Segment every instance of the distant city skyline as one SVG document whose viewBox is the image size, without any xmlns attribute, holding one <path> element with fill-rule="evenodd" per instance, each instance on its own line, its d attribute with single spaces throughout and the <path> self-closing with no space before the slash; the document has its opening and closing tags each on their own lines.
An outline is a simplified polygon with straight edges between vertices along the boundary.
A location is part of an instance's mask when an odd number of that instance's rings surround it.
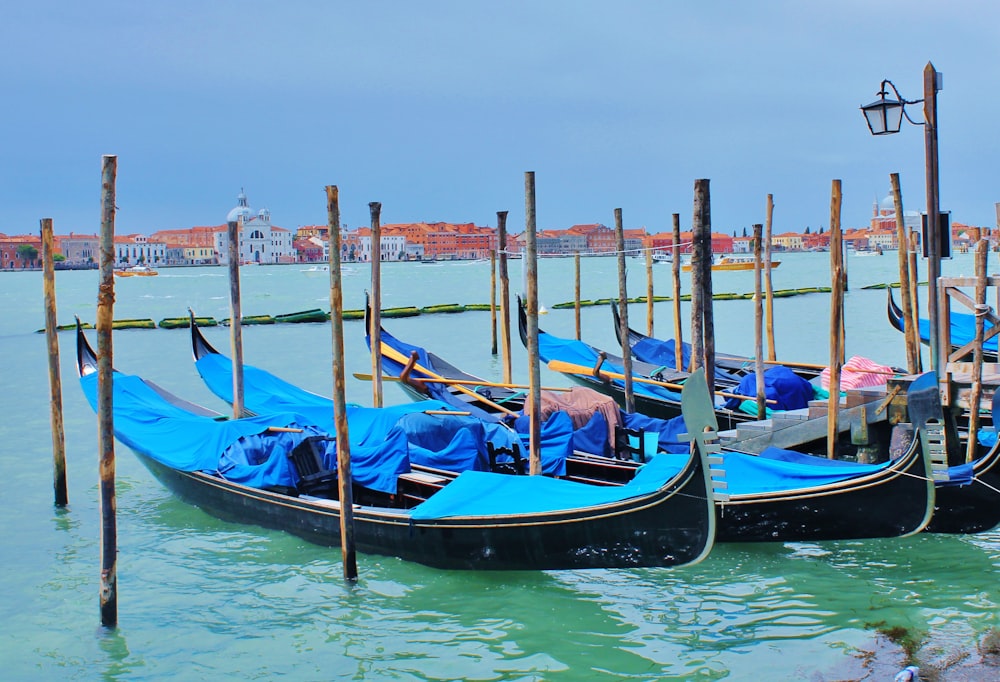
<svg viewBox="0 0 1000 682">
<path fill-rule="evenodd" d="M 118 155 L 117 231 L 143 233 L 223 222 L 242 187 L 256 209 L 269 208 L 275 224 L 289 229 L 326 222 L 325 184 L 340 187 L 342 219 L 351 229 L 369 224 L 368 201 L 382 202 L 382 222 L 445 222 L 495 226 L 497 210 L 507 210 L 509 231 L 524 230 L 524 171 L 536 172 L 538 226 L 541 230 L 597 222 L 613 225 L 613 210 L 621 207 L 626 227 L 669 231 L 673 212 L 690 226 L 695 179 L 711 179 L 712 227 L 728 234 L 763 220 L 767 193 L 775 197 L 775 231 L 829 228 L 831 180 L 843 180 L 842 226 L 863 226 L 874 202 L 888 194 L 890 172 L 900 173 L 906 210 L 924 207 L 924 151 L 922 130 L 905 123 L 900 135 L 871 137 L 858 107 L 874 99 L 882 79 L 889 78 L 911 101 L 922 97 L 921 72 L 929 59 L 945 75 L 939 110 L 941 208 L 971 226 L 996 225 L 998 137 L 994 133 L 1000 5 L 983 0 L 944 3 L 927 0 L 844 1 L 832 6 L 776 0 L 753 3 L 665 3 L 642 0 L 615 5 L 584 0 L 529 3 L 318 4 L 180 0 L 170 4 L 51 1 L 11 6 L 0 29 L 0 51 L 9 67 L 0 74 L 4 94 L 0 233 L 37 232 L 40 218 L 52 217 L 57 234 L 98 229 L 101 153 Z M 907 109 L 920 120 L 919 104 Z"/>
</svg>

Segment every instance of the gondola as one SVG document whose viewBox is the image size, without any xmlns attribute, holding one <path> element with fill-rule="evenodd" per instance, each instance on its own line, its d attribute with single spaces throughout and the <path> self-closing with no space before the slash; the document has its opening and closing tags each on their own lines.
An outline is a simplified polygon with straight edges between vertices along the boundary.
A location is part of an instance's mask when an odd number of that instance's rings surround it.
<svg viewBox="0 0 1000 682">
<path fill-rule="evenodd" d="M 354 538 L 358 551 L 396 557 L 444 569 L 518 570 L 680 566 L 697 562 L 709 553 L 714 541 L 714 514 L 710 480 L 701 454 L 656 457 L 637 471 L 635 477 L 623 486 L 599 486 L 540 476 L 519 476 L 473 471 L 431 482 L 425 477 L 420 487 L 403 488 L 408 472 L 406 434 L 378 429 L 367 462 L 399 472 L 386 491 L 367 487 L 354 500 Z M 340 542 L 340 505 L 329 477 L 337 459 L 330 452 L 336 442 L 299 414 L 280 412 L 230 420 L 176 398 L 167 391 L 139 377 L 113 373 L 115 433 L 168 489 L 189 503 L 223 519 L 283 530 L 320 544 L 335 546 Z M 78 366 L 83 392 L 95 410 L 97 399 L 96 359 L 82 332 L 78 330 Z M 312 465 L 328 467 L 305 475 L 298 467 L 312 455 Z M 363 458 L 352 448 L 352 474 L 360 470 Z M 303 490 L 306 480 L 316 485 Z"/>
<path fill-rule="evenodd" d="M 950 315 L 950 338 L 952 350 L 956 350 L 974 341 L 975 337 L 975 315 L 952 311 Z M 891 287 L 886 287 L 887 293 L 887 315 L 890 325 L 899 332 L 903 333 L 905 329 L 905 324 L 903 311 L 894 300 Z M 983 356 L 985 362 L 998 362 L 998 340 L 1000 336 L 994 336 L 983 341 Z M 925 346 L 930 344 L 930 324 L 928 319 L 921 318 L 918 323 L 919 333 L 921 341 Z M 984 333 L 990 331 L 993 326 L 990 320 L 986 317 L 984 325 Z"/>
<path fill-rule="evenodd" d="M 717 518 L 716 523 L 717 542 L 815 541 L 900 536 L 920 531 L 930 518 L 934 497 L 934 483 L 929 473 L 931 468 L 919 438 L 896 460 L 878 466 L 829 460 L 800 452 L 771 448 L 757 455 L 716 448 L 712 454 L 719 459 L 727 487 L 725 496 L 716 495 Z M 702 433 L 707 425 L 714 434 L 718 425 L 702 372 L 697 372 L 684 384 L 682 404 L 686 410 L 684 419 L 688 433 Z M 227 389 L 232 383 L 224 356 L 215 355 L 221 373 L 206 380 L 211 390 L 225 397 Z M 298 398 L 294 388 L 285 387 L 272 394 L 272 407 L 297 410 L 296 400 L 308 400 L 309 394 Z M 255 377 L 260 377 L 258 369 L 244 376 L 249 394 L 258 395 Z M 264 392 L 273 390 L 273 377 L 260 389 Z M 205 354 L 206 342 L 202 340 L 196 344 Z M 325 399 L 324 413 L 330 413 L 329 399 Z M 590 475 L 601 476 L 596 469 Z"/>
<path fill-rule="evenodd" d="M 675 369 L 676 362 L 675 343 L 674 339 L 660 340 L 641 333 L 629 327 L 627 336 L 630 349 L 635 359 L 653 365 Z M 755 360 L 749 357 L 729 354 L 715 353 L 716 383 L 721 386 L 729 384 L 738 385 L 746 376 L 755 371 Z M 779 366 L 787 367 L 801 378 L 810 381 L 821 375 L 822 368 L 812 365 L 785 363 L 774 363 L 764 362 L 765 366 L 771 368 Z M 621 321 L 617 301 L 610 304 L 616 340 L 621 344 Z M 690 344 L 682 342 L 682 362 L 686 364 L 689 360 L 691 351 Z"/>
</svg>

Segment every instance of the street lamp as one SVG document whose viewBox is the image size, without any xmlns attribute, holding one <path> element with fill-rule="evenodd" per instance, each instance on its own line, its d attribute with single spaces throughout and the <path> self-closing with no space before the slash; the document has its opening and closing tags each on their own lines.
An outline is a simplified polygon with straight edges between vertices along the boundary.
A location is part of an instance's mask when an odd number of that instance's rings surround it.
<svg viewBox="0 0 1000 682">
<path fill-rule="evenodd" d="M 899 132 L 903 115 L 911 124 L 924 126 L 925 148 L 925 179 L 927 210 L 926 252 L 928 259 L 928 315 L 930 326 L 930 361 L 932 370 L 943 372 L 947 361 L 946 351 L 940 342 L 941 327 L 939 317 L 938 281 L 940 274 L 941 249 L 937 133 L 937 93 L 940 89 L 941 75 L 929 61 L 923 72 L 924 99 L 912 101 L 903 99 L 891 81 L 883 80 L 880 88 L 879 99 L 860 108 L 871 132 L 875 136 Z M 924 104 L 924 118 L 922 122 L 911 119 L 904 109 L 907 104 Z M 896 98 L 890 98 L 886 88 L 888 84 Z"/>
</svg>

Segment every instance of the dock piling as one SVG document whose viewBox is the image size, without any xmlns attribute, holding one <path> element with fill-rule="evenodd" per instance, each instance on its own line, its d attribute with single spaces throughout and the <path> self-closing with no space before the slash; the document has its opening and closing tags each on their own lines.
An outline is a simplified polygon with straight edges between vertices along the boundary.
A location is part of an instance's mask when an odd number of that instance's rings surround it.
<svg viewBox="0 0 1000 682">
<path fill-rule="evenodd" d="M 626 413 L 635 413 L 635 401 L 633 389 L 632 362 L 629 338 L 627 282 L 626 261 L 624 243 L 624 233 L 621 208 L 615 208 L 614 212 L 619 288 L 619 297 L 620 329 L 621 349 L 623 361 L 625 409 Z"/>
<path fill-rule="evenodd" d="M 50 420 L 53 448 L 53 480 L 54 498 L 56 506 L 64 508 L 68 503 L 65 445 L 59 348 L 57 333 L 57 323 L 55 281 L 53 254 L 53 223 L 51 218 L 44 218 L 40 222 L 42 249 L 44 304 L 45 308 L 45 329 L 48 360 L 50 395 Z"/>
<path fill-rule="evenodd" d="M 371 250 L 371 293 L 369 338 L 371 339 L 371 354 L 373 402 L 374 407 L 379 408 L 383 406 L 382 373 L 381 365 L 382 357 L 380 337 L 381 327 L 381 285 L 380 274 L 381 252 L 380 202 L 370 202 Z"/>
<path fill-rule="evenodd" d="M 510 315 L 510 299 L 507 242 L 506 223 L 508 211 L 497 211 L 498 227 L 497 225 L 498 237 L 500 294 L 501 326 L 501 339 L 503 375 L 503 383 L 512 383 L 511 344 Z"/>
<path fill-rule="evenodd" d="M 538 342 L 537 248 L 536 227 L 535 174 L 529 170 L 525 175 L 525 251 L 523 255 L 526 279 L 526 308 L 528 327 L 528 341 L 527 345 L 529 376 L 530 430 L 529 451 L 530 475 L 540 475 L 542 471 L 540 451 L 541 447 L 541 418 L 540 369 Z"/>
<path fill-rule="evenodd" d="M 227 221 L 228 247 L 228 270 L 230 289 L 230 338 L 232 355 L 233 375 L 233 417 L 238 419 L 244 416 L 244 383 L 243 360 L 241 299 L 240 276 L 240 236 L 242 225 L 242 215 L 236 220 Z"/>
</svg>

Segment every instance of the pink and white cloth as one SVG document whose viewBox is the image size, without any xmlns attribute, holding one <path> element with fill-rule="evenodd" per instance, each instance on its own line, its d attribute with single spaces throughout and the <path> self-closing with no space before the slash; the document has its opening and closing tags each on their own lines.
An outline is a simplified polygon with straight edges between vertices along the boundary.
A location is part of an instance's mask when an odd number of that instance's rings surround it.
<svg viewBox="0 0 1000 682">
<path fill-rule="evenodd" d="M 888 380 L 894 376 L 894 370 L 890 367 L 881 365 L 869 359 L 858 356 L 852 356 L 842 367 L 840 382 L 840 391 L 886 384 Z M 820 377 L 821 385 L 824 389 L 829 390 L 830 374 L 830 367 L 822 371 Z"/>
</svg>

